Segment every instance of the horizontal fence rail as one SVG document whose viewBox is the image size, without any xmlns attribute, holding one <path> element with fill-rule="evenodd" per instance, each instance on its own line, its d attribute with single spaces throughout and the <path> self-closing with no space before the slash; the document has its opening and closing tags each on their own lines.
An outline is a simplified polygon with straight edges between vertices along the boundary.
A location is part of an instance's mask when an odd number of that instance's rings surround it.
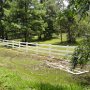
<svg viewBox="0 0 90 90">
<path fill-rule="evenodd" d="M 6 40 L 0 39 L 0 45 L 12 48 L 14 49 L 23 50 L 24 53 L 24 51 L 32 54 L 37 54 L 41 55 L 48 56 L 51 58 L 54 57 L 52 58 L 66 59 L 67 60 L 71 58 L 75 48 L 77 47 L 75 46 L 61 46 L 57 45 L 45 44 L 32 43 L 26 42 L 19 42 L 10 40 Z"/>
</svg>

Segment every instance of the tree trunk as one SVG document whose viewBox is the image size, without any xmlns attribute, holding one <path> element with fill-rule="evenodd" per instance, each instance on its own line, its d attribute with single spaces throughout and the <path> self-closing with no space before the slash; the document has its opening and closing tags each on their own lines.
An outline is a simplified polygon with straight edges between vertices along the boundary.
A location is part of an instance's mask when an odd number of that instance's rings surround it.
<svg viewBox="0 0 90 90">
<path fill-rule="evenodd" d="M 75 37 L 74 36 L 71 32 L 69 28 L 67 31 L 67 42 L 70 43 L 75 43 L 76 41 Z"/>
<path fill-rule="evenodd" d="M 42 34 L 39 34 L 38 36 L 38 40 L 42 40 Z"/>
<path fill-rule="evenodd" d="M 23 21 L 25 28 L 24 27 L 25 31 L 24 34 L 25 38 L 25 42 L 27 42 L 28 35 L 27 32 L 28 34 L 27 29 L 27 10 L 28 8 L 26 0 L 25 1 L 25 12 L 26 14 L 24 18 L 24 23 Z"/>
<path fill-rule="evenodd" d="M 24 34 L 25 40 L 23 41 L 27 42 L 27 38 L 28 34 L 27 36 L 27 30 L 25 30 Z"/>
<path fill-rule="evenodd" d="M 8 40 L 8 35 L 6 31 L 5 34 L 5 39 Z"/>
<path fill-rule="evenodd" d="M 3 40 L 4 38 L 4 29 L 1 23 L 0 24 L 0 36 Z"/>
<path fill-rule="evenodd" d="M 62 43 L 62 30 L 60 30 L 60 35 L 61 41 Z"/>
</svg>

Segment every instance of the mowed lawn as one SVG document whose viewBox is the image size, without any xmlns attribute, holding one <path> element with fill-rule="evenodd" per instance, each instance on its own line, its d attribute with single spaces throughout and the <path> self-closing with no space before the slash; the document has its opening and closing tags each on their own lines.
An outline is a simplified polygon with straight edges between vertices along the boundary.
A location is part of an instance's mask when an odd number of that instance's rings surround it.
<svg viewBox="0 0 90 90">
<path fill-rule="evenodd" d="M 41 58 L 36 55 L 30 55 L 29 53 L 27 54 L 23 52 L 19 52 L 19 51 L 13 49 L 9 49 L 4 47 L 0 47 L 0 90 L 90 90 L 90 73 L 85 74 L 81 75 L 73 75 L 65 72 L 61 70 L 51 68 L 47 66 L 46 67 L 45 61 L 46 57 L 45 59 L 41 57 Z"/>
</svg>

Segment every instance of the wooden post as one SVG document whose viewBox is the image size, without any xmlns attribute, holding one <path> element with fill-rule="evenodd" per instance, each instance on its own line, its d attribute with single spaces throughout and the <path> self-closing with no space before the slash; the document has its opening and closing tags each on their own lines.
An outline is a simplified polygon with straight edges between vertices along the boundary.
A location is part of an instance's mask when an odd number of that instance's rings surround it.
<svg viewBox="0 0 90 90">
<path fill-rule="evenodd" d="M 69 46 L 67 44 L 66 51 L 66 58 L 68 61 L 68 48 Z"/>
<path fill-rule="evenodd" d="M 12 41 L 12 47 L 14 50 L 14 41 Z"/>
<path fill-rule="evenodd" d="M 38 56 L 38 43 L 36 43 L 36 53 Z"/>
<path fill-rule="evenodd" d="M 51 57 L 51 44 L 49 44 L 49 57 Z"/>
<path fill-rule="evenodd" d="M 6 43 L 3 39 L 3 44 L 7 47 L 8 47 L 9 41 L 6 41 Z"/>
<path fill-rule="evenodd" d="M 28 52 L 28 42 L 26 42 L 26 52 Z"/>
<path fill-rule="evenodd" d="M 21 46 L 20 40 L 19 42 L 19 48 L 18 46 L 19 50 Z"/>
</svg>

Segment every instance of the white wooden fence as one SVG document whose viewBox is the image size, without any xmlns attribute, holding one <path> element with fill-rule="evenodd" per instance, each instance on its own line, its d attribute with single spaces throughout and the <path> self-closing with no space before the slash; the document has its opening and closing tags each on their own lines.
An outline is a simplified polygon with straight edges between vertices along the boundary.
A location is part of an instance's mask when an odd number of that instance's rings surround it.
<svg viewBox="0 0 90 90">
<path fill-rule="evenodd" d="M 26 52 L 34 54 L 48 56 L 52 58 L 52 57 L 61 59 L 64 58 L 62 59 L 67 59 L 67 60 L 71 58 L 73 51 L 74 53 L 75 46 L 61 46 L 57 45 L 45 44 L 32 43 L 24 42 L 19 42 L 10 40 L 6 40 L 0 39 L 0 45 L 8 47 L 15 49 L 22 50 L 24 52 Z"/>
</svg>

